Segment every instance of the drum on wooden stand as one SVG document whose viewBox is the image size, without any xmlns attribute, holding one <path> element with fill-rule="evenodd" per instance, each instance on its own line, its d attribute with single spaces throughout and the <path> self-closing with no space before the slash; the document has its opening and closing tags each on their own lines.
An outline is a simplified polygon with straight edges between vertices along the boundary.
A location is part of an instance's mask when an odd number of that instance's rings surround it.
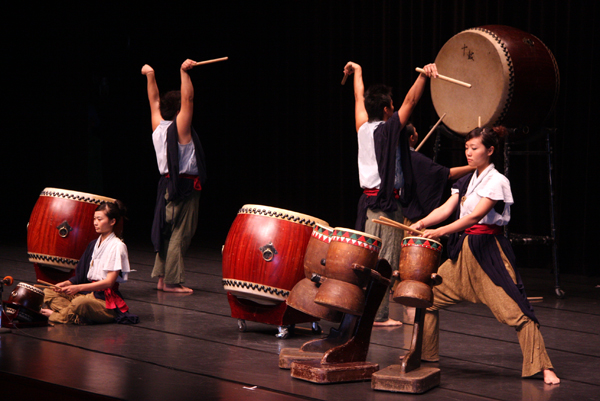
<svg viewBox="0 0 600 401">
<path fill-rule="evenodd" d="M 315 298 L 316 303 L 338 311 L 355 315 L 361 315 L 364 309 L 365 299 L 364 288 L 370 276 L 368 269 L 374 269 L 377 263 L 382 243 L 380 238 L 366 233 L 336 226 L 333 231 L 326 258 L 325 269 L 326 280 L 320 287 Z"/>
<path fill-rule="evenodd" d="M 290 293 L 286 301 L 289 306 L 307 314 L 322 319 L 334 322 L 339 322 L 342 318 L 342 313 L 324 306 L 315 303 L 314 299 L 319 289 L 321 280 L 326 280 L 325 271 L 325 262 L 333 231 L 332 227 L 315 224 L 308 243 L 304 259 L 304 268 L 305 278 L 301 279 L 294 287 Z"/>
<path fill-rule="evenodd" d="M 12 320 L 24 322 L 31 322 L 44 319 L 44 317 L 40 313 L 44 298 L 44 294 L 43 291 L 29 284 L 20 282 L 11 293 L 4 307 L 6 315 Z"/>
<path fill-rule="evenodd" d="M 93 224 L 94 210 L 103 202 L 115 202 L 115 199 L 97 195 L 86 193 L 54 188 L 45 188 L 41 193 L 34 207 L 28 224 L 27 243 L 29 261 L 69 271 L 71 275 L 82 255 L 90 242 L 98 237 Z M 114 230 L 117 236 L 121 236 L 123 224 L 121 219 Z"/>
<path fill-rule="evenodd" d="M 451 38 L 440 50 L 435 61 L 438 70 L 441 74 L 472 84 L 470 89 L 438 79 L 431 79 L 431 94 L 434 107 L 439 117 L 446 113 L 443 122 L 451 130 L 461 135 L 466 135 L 481 123 L 482 128 L 501 124 L 508 127 L 539 127 L 547 118 L 555 106 L 558 96 L 560 79 L 558 67 L 554 56 L 541 40 L 533 35 L 512 27 L 500 25 L 489 25 L 462 31 Z"/>
<path fill-rule="evenodd" d="M 238 297 L 250 299 L 257 302 L 275 304 L 286 300 L 293 287 L 305 276 L 303 263 L 308 243 L 315 224 L 327 226 L 326 222 L 308 215 L 282 209 L 259 205 L 244 205 L 239 211 L 230 229 L 223 248 L 223 285 L 225 290 Z"/>
<path fill-rule="evenodd" d="M 393 296 L 394 301 L 410 307 L 423 308 L 431 307 L 433 303 L 433 295 L 432 288 L 434 281 L 432 274 L 436 273 L 441 261 L 442 244 L 434 240 L 420 237 L 405 237 L 402 241 L 400 256 L 399 269 L 400 281 L 395 290 Z"/>
</svg>

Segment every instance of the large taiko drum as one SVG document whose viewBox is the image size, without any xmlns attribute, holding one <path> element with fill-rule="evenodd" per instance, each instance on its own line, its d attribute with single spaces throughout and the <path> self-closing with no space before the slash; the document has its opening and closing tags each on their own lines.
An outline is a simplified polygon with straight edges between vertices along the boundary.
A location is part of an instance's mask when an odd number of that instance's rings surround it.
<svg viewBox="0 0 600 401">
<path fill-rule="evenodd" d="M 432 288 L 434 280 L 432 274 L 437 272 L 441 259 L 442 245 L 435 240 L 418 237 L 405 237 L 402 241 L 400 256 L 399 269 L 400 281 L 395 290 L 393 296 L 394 301 L 410 307 L 425 308 L 432 306 L 433 300 L 433 295 Z"/>
<path fill-rule="evenodd" d="M 473 86 L 468 88 L 438 79 L 431 79 L 431 94 L 434 107 L 439 117 L 446 113 L 443 122 L 449 129 L 464 136 L 478 126 L 480 119 L 482 127 L 502 124 L 508 127 L 540 127 L 547 118 L 555 106 L 559 91 L 559 71 L 554 56 L 541 40 L 533 35 L 512 27 L 500 25 L 488 25 L 463 31 L 450 38 L 439 52 L 435 61 L 440 74 L 469 83 Z"/>
<path fill-rule="evenodd" d="M 327 253 L 331 240 L 331 236 L 333 232 L 333 228 L 319 224 L 315 224 L 307 246 L 304 261 L 304 266 L 305 278 L 301 279 L 293 288 L 286 301 L 289 306 L 309 315 L 333 322 L 339 322 L 342 318 L 342 313 L 324 306 L 315 303 L 314 300 L 319 288 L 321 278 L 326 280 L 325 273 L 325 264 Z"/>
<path fill-rule="evenodd" d="M 29 284 L 20 282 L 11 293 L 4 307 L 6 314 L 10 319 L 25 322 L 32 322 L 41 318 L 40 313 L 44 298 L 44 294 L 43 291 Z"/>
<path fill-rule="evenodd" d="M 98 237 L 93 224 L 94 210 L 103 202 L 115 202 L 115 199 L 86 193 L 54 188 L 45 188 L 41 193 L 34 207 L 28 225 L 27 244 L 29 261 L 55 267 L 74 269 L 89 243 Z M 115 234 L 120 236 L 122 232 L 122 219 L 115 228 Z"/>
<path fill-rule="evenodd" d="M 354 268 L 355 266 L 370 269 L 374 269 L 378 261 L 382 242 L 380 238 L 366 233 L 345 228 L 336 227 L 333 232 L 326 257 L 325 270 L 326 280 L 320 287 L 315 299 L 316 303 L 338 311 L 355 315 L 362 315 L 364 309 L 365 299 L 364 288 L 370 276 L 366 270 Z"/>
<path fill-rule="evenodd" d="M 285 301 L 295 284 L 305 276 L 303 265 L 306 249 L 315 224 L 328 225 L 325 221 L 303 214 L 288 210 L 259 205 L 244 205 L 239 211 L 230 229 L 223 248 L 222 268 L 224 289 L 238 297 L 247 298 L 264 303 L 277 303 Z"/>
</svg>

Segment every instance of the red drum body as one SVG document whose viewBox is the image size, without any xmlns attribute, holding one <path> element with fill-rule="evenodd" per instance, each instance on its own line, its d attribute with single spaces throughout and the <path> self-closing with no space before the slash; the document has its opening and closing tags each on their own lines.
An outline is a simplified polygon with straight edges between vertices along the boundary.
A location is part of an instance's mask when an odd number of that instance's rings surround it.
<svg viewBox="0 0 600 401">
<path fill-rule="evenodd" d="M 41 193 L 33 209 L 28 226 L 27 244 L 29 261 L 55 267 L 74 269 L 89 243 L 98 237 L 93 224 L 94 210 L 103 202 L 115 202 L 115 199 L 86 193 L 54 188 L 45 188 Z M 122 219 L 115 228 L 115 235 L 120 236 L 122 232 Z"/>
<path fill-rule="evenodd" d="M 442 246 L 439 242 L 429 239 L 418 237 L 405 237 L 402 241 L 399 266 L 400 281 L 395 290 L 393 296 L 394 301 L 410 307 L 425 308 L 432 306 L 433 300 L 433 294 L 432 289 L 433 283 L 432 274 L 436 272 L 440 264 L 441 256 Z"/>
<path fill-rule="evenodd" d="M 25 322 L 31 322 L 40 319 L 40 311 L 43 303 L 44 297 L 43 291 L 31 285 L 24 283 L 19 283 L 11 293 L 5 305 L 5 310 L 6 314 L 10 319 Z"/>
<path fill-rule="evenodd" d="M 558 66 L 553 55 L 543 42 L 533 35 L 512 27 L 500 25 L 490 25 L 465 30 L 452 37 L 442 48 L 436 58 L 435 63 L 440 74 L 469 83 L 473 86 L 468 88 L 438 79 L 431 79 L 431 97 L 438 116 L 445 114 L 443 122 L 451 130 L 464 136 L 478 126 L 480 119 L 482 128 L 501 124 L 510 127 L 540 127 L 554 108 L 558 97 L 560 80 Z"/>
<path fill-rule="evenodd" d="M 319 224 L 315 224 L 308 243 L 304 260 L 304 269 L 305 277 L 296 284 L 290 293 L 286 301 L 289 306 L 309 315 L 333 322 L 339 322 L 342 318 L 342 313 L 321 305 L 315 303 L 314 300 L 320 285 L 318 282 L 320 277 L 325 277 L 325 262 L 333 231 L 333 228 Z M 312 282 L 313 274 L 317 280 Z"/>
<path fill-rule="evenodd" d="M 355 315 L 361 315 L 364 309 L 365 297 L 363 288 L 366 284 L 370 275 L 362 271 L 353 268 L 353 265 L 362 266 L 373 270 L 377 263 L 382 243 L 380 238 L 358 231 L 337 227 L 333 232 L 326 257 L 325 272 L 326 280 L 320 287 L 315 299 L 316 303 L 338 311 Z"/>
<path fill-rule="evenodd" d="M 316 223 L 327 226 L 327 223 L 314 217 L 287 210 L 258 205 L 244 205 L 240 210 L 229 231 L 223 250 L 223 260 L 222 264 L 224 289 L 239 297 L 274 303 L 285 301 L 293 287 L 305 276 L 303 263 L 309 239 Z"/>
</svg>

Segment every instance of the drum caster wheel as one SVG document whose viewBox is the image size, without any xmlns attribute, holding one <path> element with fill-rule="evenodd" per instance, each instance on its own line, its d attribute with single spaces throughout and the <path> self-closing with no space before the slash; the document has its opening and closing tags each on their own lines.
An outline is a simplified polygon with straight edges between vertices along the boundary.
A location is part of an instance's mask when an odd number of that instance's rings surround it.
<svg viewBox="0 0 600 401">
<path fill-rule="evenodd" d="M 247 328 L 245 320 L 241 319 L 238 319 L 238 330 L 241 332 L 245 332 Z"/>
<path fill-rule="evenodd" d="M 312 327 L 312 333 L 317 335 L 322 333 L 322 329 L 318 322 L 312 322 L 311 329 Z"/>
<path fill-rule="evenodd" d="M 282 339 L 287 339 L 293 331 L 295 326 L 296 325 L 291 325 L 289 326 L 278 326 L 278 331 L 279 331 L 276 335 L 277 338 Z"/>
<path fill-rule="evenodd" d="M 556 288 L 555 289 L 555 294 L 558 299 L 563 299 L 565 296 L 565 292 L 558 287 Z"/>
</svg>

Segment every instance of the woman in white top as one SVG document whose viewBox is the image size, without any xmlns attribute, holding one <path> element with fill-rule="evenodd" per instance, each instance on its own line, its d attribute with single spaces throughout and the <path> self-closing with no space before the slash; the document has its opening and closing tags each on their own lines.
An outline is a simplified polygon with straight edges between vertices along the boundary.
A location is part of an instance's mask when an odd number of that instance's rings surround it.
<svg viewBox="0 0 600 401">
<path fill-rule="evenodd" d="M 466 136 L 465 152 L 469 166 L 476 168 L 475 172 L 462 178 L 453 187 L 451 196 L 444 204 L 410 227 L 424 231 L 423 237 L 437 239 L 445 235 L 452 235 L 448 243 L 449 258 L 437 271 L 444 281 L 433 289 L 434 297 L 433 306 L 427 310 L 425 318 L 422 359 L 428 361 L 437 361 L 439 357 L 439 329 L 438 310 L 463 301 L 486 304 L 498 320 L 516 329 L 523 354 L 522 377 L 528 377 L 542 372 L 546 384 L 557 384 L 561 381 L 556 375 L 546 351 L 543 339 L 539 330 L 539 324 L 528 301 L 519 274 L 514 270 L 515 258 L 509 241 L 503 235 L 502 226 L 507 225 L 510 219 L 510 206 L 514 203 L 508 179 L 495 169 L 491 159 L 498 146 L 499 139 L 508 133 L 504 127 L 477 128 Z M 452 223 L 433 229 L 425 229 L 442 223 L 454 213 L 458 214 Z"/>
<path fill-rule="evenodd" d="M 119 283 L 127 281 L 128 274 L 130 269 L 126 245 L 114 234 L 114 229 L 119 220 L 125 213 L 125 209 L 120 201 L 115 202 L 104 202 L 99 205 L 94 214 L 94 227 L 100 238 L 91 242 L 78 263 L 74 277 L 45 289 L 44 301 L 49 308 L 42 308 L 42 312 L 51 322 L 60 323 L 74 323 L 78 324 L 93 323 L 108 323 L 116 320 L 121 323 L 137 323 L 137 317 L 128 313 L 128 308 L 118 289 Z"/>
</svg>

